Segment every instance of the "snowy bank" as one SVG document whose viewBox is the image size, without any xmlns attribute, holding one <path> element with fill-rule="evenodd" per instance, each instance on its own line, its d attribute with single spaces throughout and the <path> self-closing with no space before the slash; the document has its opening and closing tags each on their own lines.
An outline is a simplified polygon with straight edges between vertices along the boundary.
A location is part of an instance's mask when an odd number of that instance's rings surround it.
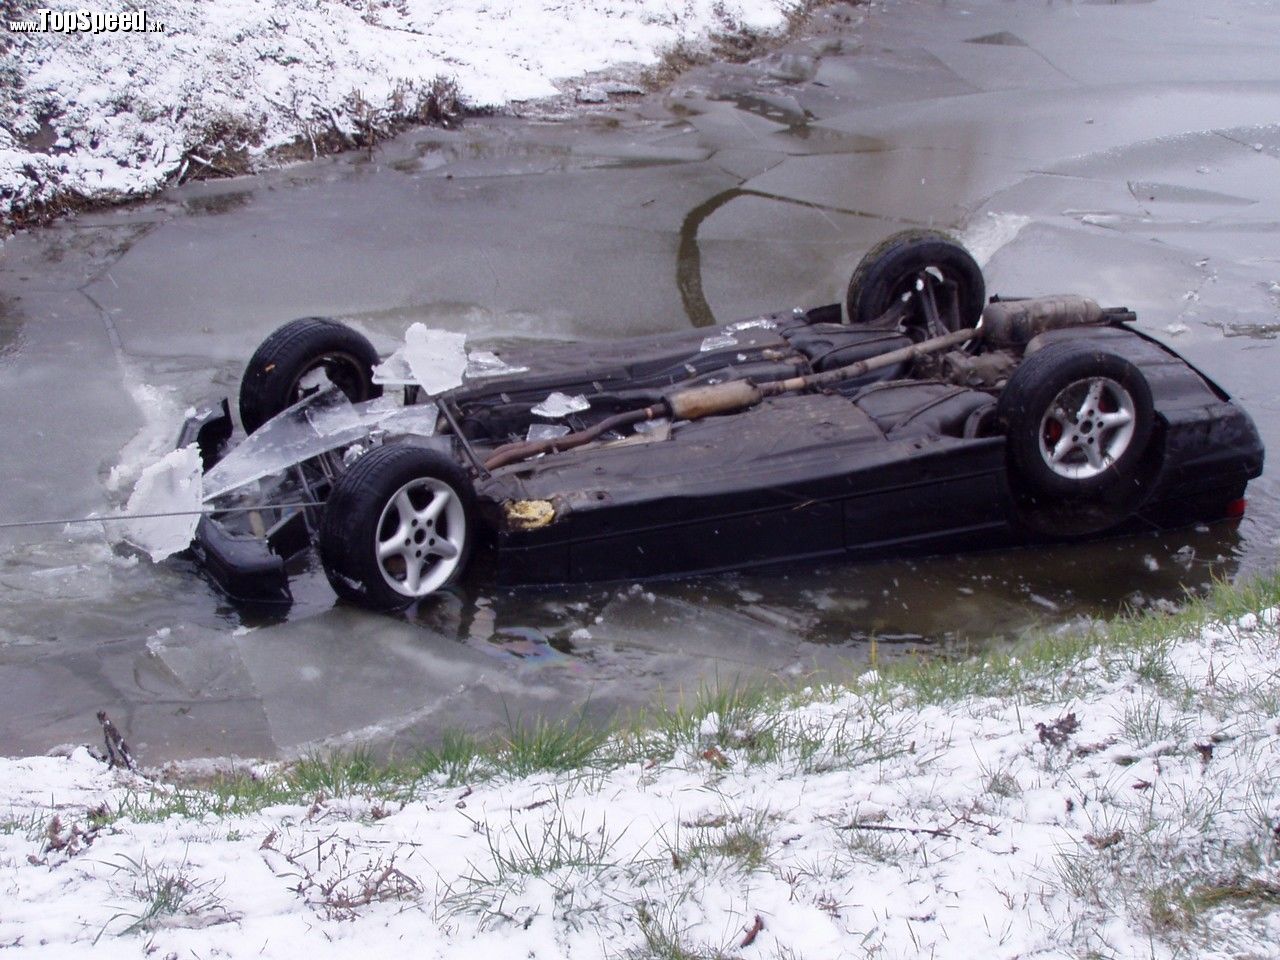
<svg viewBox="0 0 1280 960">
<path fill-rule="evenodd" d="M 1280 644 L 1275 581 L 1213 612 L 1111 627 L 1108 638 L 1050 638 L 1011 657 L 864 676 L 851 687 L 812 691 L 780 700 L 733 691 L 710 694 L 695 708 L 664 715 L 639 732 L 594 740 L 581 731 L 536 730 L 486 754 L 457 739 L 390 776 L 358 757 L 255 772 L 187 788 L 107 769 L 81 748 L 68 757 L 0 761 L 0 943 L 7 955 L 328 957 L 401 955 L 405 942 L 419 955 L 437 957 L 935 957 L 1251 957 L 1269 955 L 1280 934 L 1276 839 L 1280 821 Z"/>
<path fill-rule="evenodd" d="M 663 50 L 728 30 L 771 31 L 784 26 L 796 0 L 238 0 L 155 0 L 144 5 L 146 20 L 114 33 L 78 29 L 79 2 L 21 0 L 0 6 L 12 22 L 46 27 L 34 32 L 9 28 L 0 37 L 10 48 L 0 72 L 0 221 L 29 218 L 71 196 L 104 199 L 149 193 L 197 168 L 241 170 L 258 162 L 274 148 L 296 143 L 306 151 L 330 137 L 352 143 L 363 124 L 429 114 L 428 98 L 442 79 L 455 85 L 465 105 L 481 107 L 556 95 L 557 82 L 615 66 L 655 64 Z"/>
</svg>

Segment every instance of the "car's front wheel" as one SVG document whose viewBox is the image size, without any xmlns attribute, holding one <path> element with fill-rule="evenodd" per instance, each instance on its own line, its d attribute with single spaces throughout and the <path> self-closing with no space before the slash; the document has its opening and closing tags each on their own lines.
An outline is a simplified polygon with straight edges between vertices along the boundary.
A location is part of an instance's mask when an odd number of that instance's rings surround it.
<svg viewBox="0 0 1280 960">
<path fill-rule="evenodd" d="M 337 387 L 354 403 L 380 396 L 383 389 L 372 381 L 372 369 L 379 361 L 378 354 L 368 339 L 354 329 L 328 318 L 309 317 L 290 321 L 268 335 L 253 354 L 242 378 L 239 400 L 241 420 L 246 433 L 251 433 L 268 420 L 328 382 Z"/>
<path fill-rule="evenodd" d="M 475 531 L 473 486 L 461 467 L 442 453 L 418 447 L 393 445 L 373 449 L 361 457 L 335 484 L 324 510 L 319 539 L 322 563 L 332 587 L 341 598 L 372 609 L 389 610 L 402 608 L 447 586 L 462 577 L 472 550 Z"/>
<path fill-rule="evenodd" d="M 985 304 L 985 285 L 981 268 L 965 248 L 950 236 L 939 231 L 916 229 L 898 232 L 884 239 L 864 255 L 854 271 L 847 288 L 846 303 L 848 322 L 854 325 L 872 324 L 896 304 L 904 303 L 929 291 L 935 297 L 947 289 L 955 299 L 956 330 L 977 325 Z"/>
</svg>

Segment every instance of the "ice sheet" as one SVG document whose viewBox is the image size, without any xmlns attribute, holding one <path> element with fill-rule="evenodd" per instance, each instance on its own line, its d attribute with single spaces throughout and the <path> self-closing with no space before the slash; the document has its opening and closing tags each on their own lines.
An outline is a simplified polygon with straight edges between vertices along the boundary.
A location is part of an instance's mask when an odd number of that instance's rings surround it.
<svg viewBox="0 0 1280 960">
<path fill-rule="evenodd" d="M 564 417 L 571 413 L 583 411 L 590 408 L 590 404 L 584 395 L 571 396 L 560 392 L 551 392 L 546 399 L 531 408 L 530 412 L 536 415 L 554 419 Z"/>
<path fill-rule="evenodd" d="M 527 367 L 509 365 L 495 354 L 489 351 L 477 351 L 470 353 L 464 374 L 467 379 L 478 379 L 510 375 L 527 372 Z"/>
<path fill-rule="evenodd" d="M 570 431 L 568 426 L 557 424 L 532 423 L 529 428 L 526 437 L 526 441 L 535 441 L 556 438 L 567 435 Z"/>
<path fill-rule="evenodd" d="M 229 453 L 204 476 L 205 502 L 214 499 L 253 481 L 282 471 L 300 462 L 364 439 L 374 428 L 428 436 L 434 433 L 438 410 L 434 403 L 403 407 L 392 397 L 385 396 L 353 405 L 340 391 L 334 389 L 311 395 L 270 420 Z"/>
<path fill-rule="evenodd" d="M 198 445 L 192 444 L 171 452 L 142 471 L 125 508 L 127 514 L 151 514 L 176 513 L 181 515 L 132 519 L 120 524 L 123 539 L 149 554 L 153 561 L 158 562 L 188 547 L 194 535 L 202 505 L 202 465 Z"/>
</svg>

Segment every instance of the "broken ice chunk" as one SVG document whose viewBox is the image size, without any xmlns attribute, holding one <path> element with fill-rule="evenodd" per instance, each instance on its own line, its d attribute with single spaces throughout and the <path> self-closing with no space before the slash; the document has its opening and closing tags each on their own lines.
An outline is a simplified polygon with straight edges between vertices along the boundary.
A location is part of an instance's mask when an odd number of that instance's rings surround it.
<svg viewBox="0 0 1280 960">
<path fill-rule="evenodd" d="M 738 345 L 738 340 L 730 334 L 717 334 L 705 338 L 702 342 L 700 348 L 700 352 L 706 352 L 733 347 Z"/>
<path fill-rule="evenodd" d="M 464 374 L 467 379 L 476 379 L 511 375 L 529 371 L 527 367 L 509 365 L 495 354 L 489 351 L 474 351 L 469 354 L 468 361 Z"/>
<path fill-rule="evenodd" d="M 405 335 L 404 356 L 415 381 L 428 395 L 433 396 L 461 385 L 463 371 L 467 364 L 465 349 L 466 335 L 461 333 L 432 329 L 419 322 L 411 325 Z"/>
<path fill-rule="evenodd" d="M 308 397 L 274 417 L 227 454 L 203 476 L 207 500 L 211 500 L 263 477 L 278 473 L 307 460 L 363 440 L 376 428 L 398 433 L 433 436 L 436 428 L 439 407 L 433 402 L 402 407 L 394 397 L 384 396 L 352 405 L 339 390 L 332 389 Z"/>
<path fill-rule="evenodd" d="M 149 554 L 153 561 L 158 562 L 188 547 L 192 541 L 199 518 L 203 497 L 201 473 L 202 465 L 198 444 L 191 445 L 172 451 L 159 461 L 150 465 L 143 470 L 127 503 L 125 512 L 132 515 L 177 514 L 169 516 L 150 516 L 136 517 L 123 522 L 123 539 Z"/>
<path fill-rule="evenodd" d="M 1165 329 L 1167 333 L 1173 336 L 1179 335 L 1187 332 L 1190 328 L 1185 324 L 1180 322 L 1176 322 L 1167 325 Z"/>
<path fill-rule="evenodd" d="M 589 409 L 590 405 L 584 395 L 570 396 L 560 392 L 553 392 L 542 402 L 532 407 L 530 412 L 536 415 L 554 419 L 563 417 L 569 414 Z"/>
<path fill-rule="evenodd" d="M 650 421 L 641 421 L 635 424 L 633 428 L 636 434 L 649 435 L 653 435 L 661 439 L 664 432 L 669 433 L 670 427 L 670 420 L 664 417 L 660 417 Z"/>
<path fill-rule="evenodd" d="M 418 385 L 431 396 L 460 385 L 463 371 L 467 364 L 465 349 L 466 334 L 432 329 L 419 322 L 410 326 L 405 335 L 405 343 L 372 370 L 372 379 L 375 384 L 396 386 Z"/>
<path fill-rule="evenodd" d="M 529 428 L 526 437 L 526 441 L 534 441 L 557 438 L 566 435 L 570 432 L 568 425 L 554 424 L 532 423 Z"/>
<path fill-rule="evenodd" d="M 360 427 L 361 418 L 347 397 L 339 390 L 334 389 L 323 394 L 325 399 L 307 407 L 305 411 L 305 417 L 319 436 L 326 437 Z"/>
<path fill-rule="evenodd" d="M 777 325 L 775 321 L 766 317 L 756 319 L 740 321 L 728 325 L 723 329 L 726 334 L 753 329 L 771 330 L 776 329 Z"/>
<path fill-rule="evenodd" d="M 386 415 L 378 418 L 376 425 L 390 432 L 411 434 L 425 437 L 429 437 L 435 434 L 439 413 L 437 403 L 426 403 L 397 408 Z"/>
<path fill-rule="evenodd" d="M 401 346 L 381 363 L 375 365 L 372 369 L 372 381 L 376 384 L 397 386 L 413 384 L 413 375 L 404 354 L 404 347 Z"/>
</svg>

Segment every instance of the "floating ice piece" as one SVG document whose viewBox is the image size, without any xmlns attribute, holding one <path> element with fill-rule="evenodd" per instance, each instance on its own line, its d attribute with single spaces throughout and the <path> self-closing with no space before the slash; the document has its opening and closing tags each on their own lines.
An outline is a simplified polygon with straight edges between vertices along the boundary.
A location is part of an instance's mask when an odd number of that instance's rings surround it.
<svg viewBox="0 0 1280 960">
<path fill-rule="evenodd" d="M 551 418 L 560 418 L 572 413 L 590 409 L 590 404 L 584 395 L 570 396 L 560 392 L 552 392 L 545 400 L 531 408 L 530 412 L 536 415 Z"/>
<path fill-rule="evenodd" d="M 380 363 L 375 365 L 372 369 L 372 381 L 377 384 L 395 386 L 411 385 L 413 381 L 413 375 L 404 353 L 403 345 Z"/>
<path fill-rule="evenodd" d="M 641 421 L 635 424 L 633 428 L 636 434 L 651 435 L 659 439 L 664 439 L 664 431 L 669 435 L 671 424 L 670 418 L 661 417 L 648 421 Z"/>
<path fill-rule="evenodd" d="M 391 397 L 381 397 L 353 405 L 340 390 L 332 389 L 309 396 L 270 420 L 229 453 L 203 477 L 206 502 L 261 478 L 278 473 L 306 460 L 365 439 L 373 428 L 431 437 L 434 432 L 439 410 L 434 402 L 402 407 Z"/>
<path fill-rule="evenodd" d="M 510 375 L 527 372 L 527 367 L 509 365 L 495 354 L 489 351 L 474 351 L 469 354 L 468 361 L 464 374 L 467 379 L 477 379 Z"/>
<path fill-rule="evenodd" d="M 429 328 L 420 321 L 411 325 L 405 333 L 405 343 L 384 361 L 373 368 L 373 381 L 379 384 L 396 386 L 417 385 L 429 395 L 434 396 L 460 385 L 468 360 L 465 350 L 466 334 Z"/>
<path fill-rule="evenodd" d="M 413 323 L 406 332 L 404 351 L 406 360 L 416 382 L 430 397 L 461 385 L 463 372 L 468 363 L 465 350 L 466 334 L 432 329 L 421 323 Z"/>
<path fill-rule="evenodd" d="M 175 513 L 181 515 L 132 519 L 123 522 L 123 539 L 149 554 L 153 562 L 158 562 L 188 547 L 192 541 L 202 507 L 202 464 L 198 446 L 192 444 L 173 451 L 143 470 L 126 505 L 126 514 L 152 514 Z"/>
<path fill-rule="evenodd" d="M 737 346 L 740 342 L 731 334 L 717 334 L 705 338 L 700 345 L 700 352 L 707 352 Z"/>
<path fill-rule="evenodd" d="M 757 318 L 758 319 L 744 320 L 729 324 L 724 329 L 724 334 L 730 334 L 740 331 L 744 331 L 754 329 L 771 330 L 776 329 L 777 325 L 775 321 L 767 317 Z"/>
<path fill-rule="evenodd" d="M 1166 325 L 1165 330 L 1169 335 L 1176 336 L 1187 332 L 1190 328 L 1185 324 L 1180 322 L 1177 322 Z"/>
<path fill-rule="evenodd" d="M 389 432 L 413 434 L 418 436 L 429 437 L 434 436 L 439 418 L 439 409 L 435 402 L 398 407 L 385 416 L 379 416 L 375 422 L 365 421 L 369 428 L 377 427 Z"/>
<path fill-rule="evenodd" d="M 556 438 L 567 435 L 570 431 L 568 425 L 554 424 L 532 423 L 529 428 L 526 437 L 526 441 L 535 441 Z"/>
</svg>

